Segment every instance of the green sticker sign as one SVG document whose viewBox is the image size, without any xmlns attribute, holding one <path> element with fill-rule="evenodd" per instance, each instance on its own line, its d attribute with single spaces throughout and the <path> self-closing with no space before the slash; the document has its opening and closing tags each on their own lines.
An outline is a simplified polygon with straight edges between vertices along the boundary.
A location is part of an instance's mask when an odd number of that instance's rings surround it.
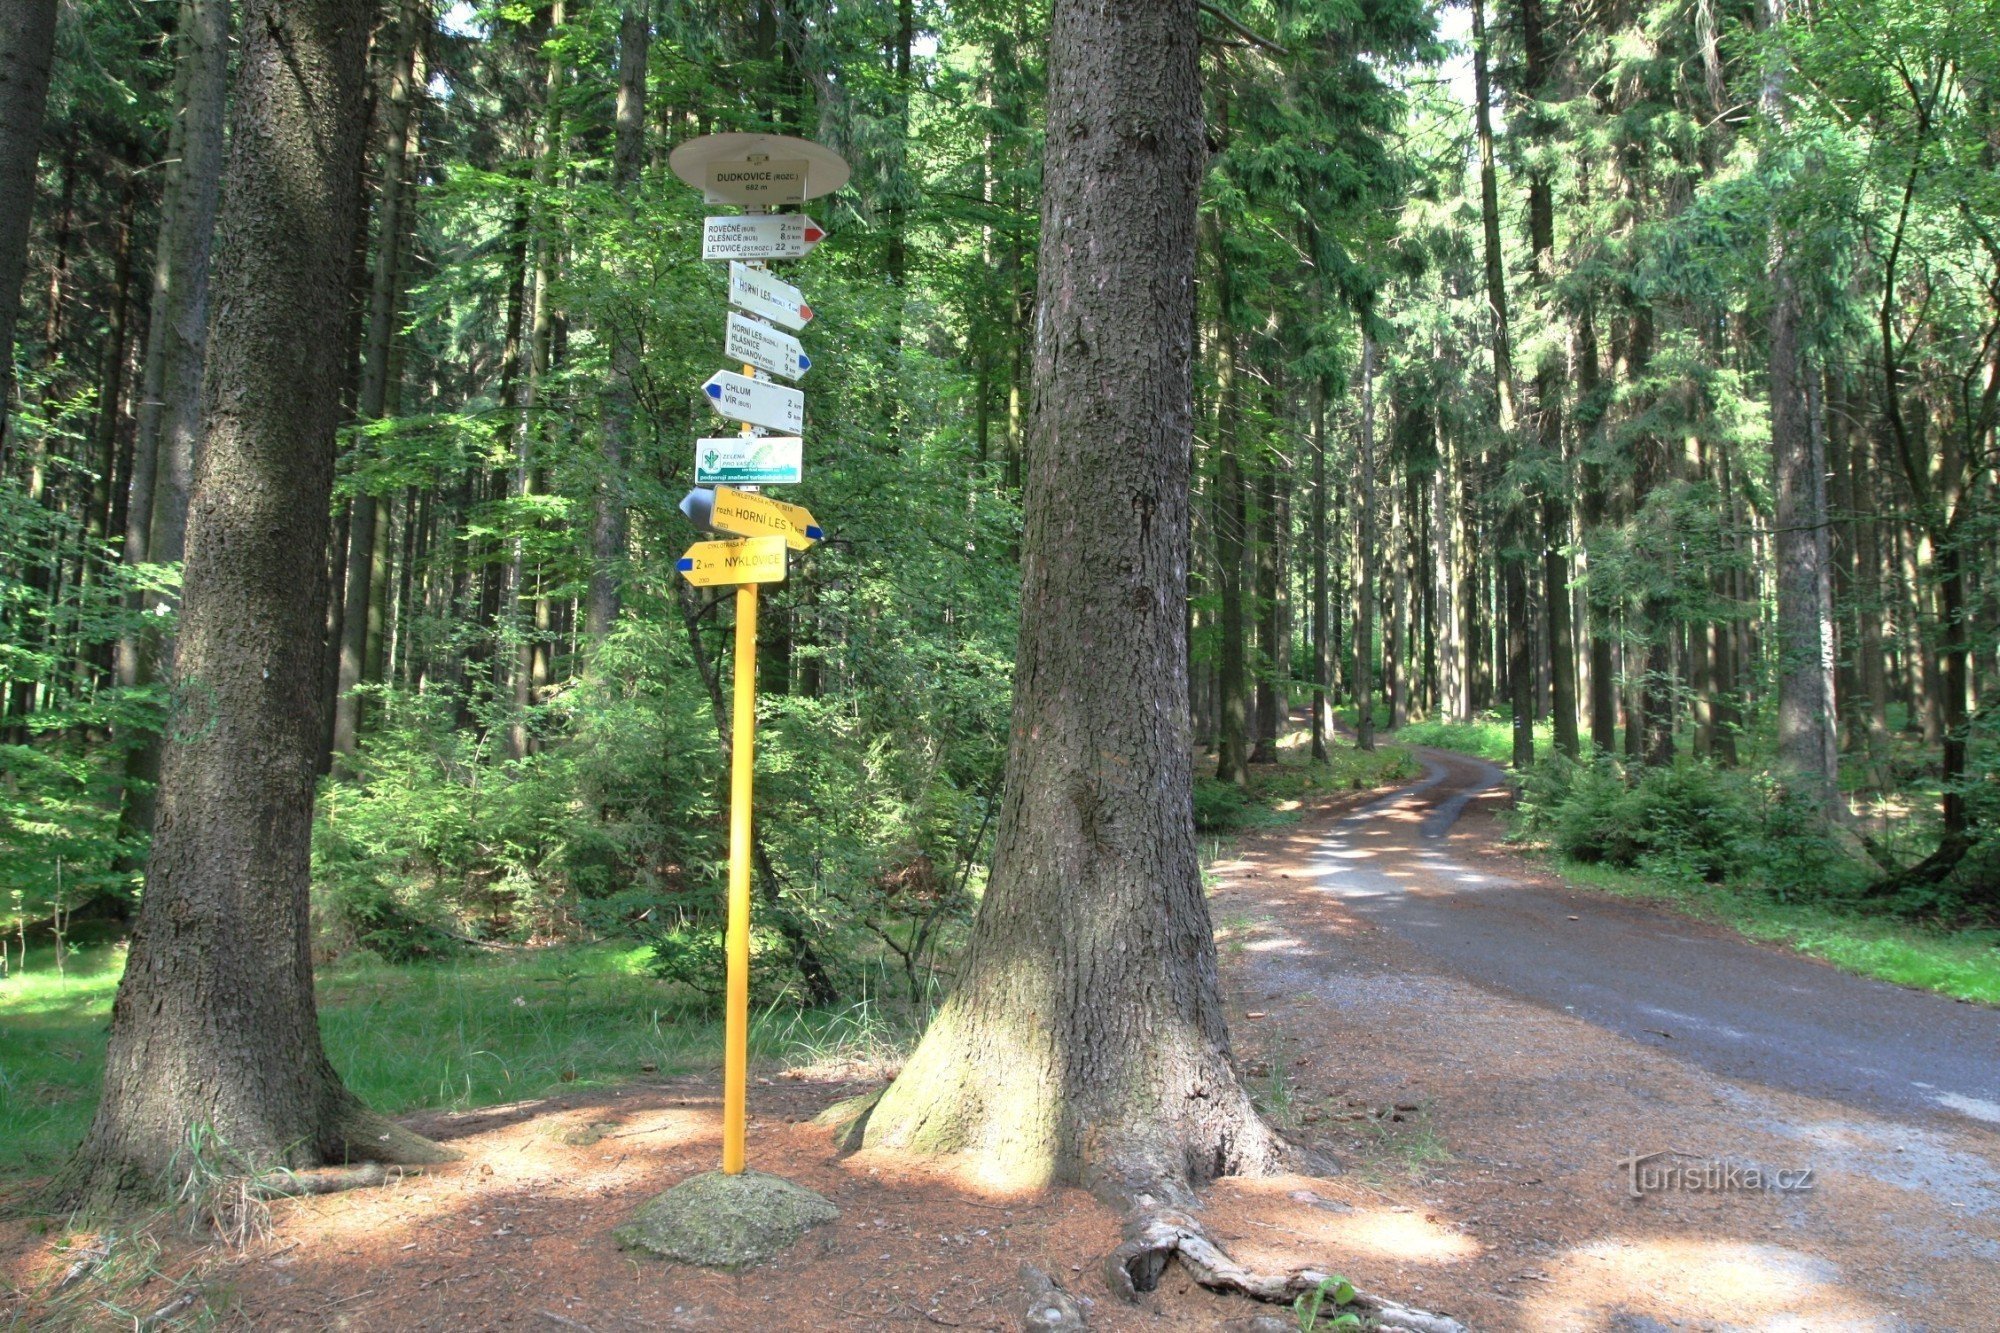
<svg viewBox="0 0 2000 1333">
<path fill-rule="evenodd" d="M 739 435 L 696 440 L 695 474 L 697 486 L 727 485 L 734 486 L 796 484 L 802 480 L 802 438 L 797 436 Z"/>
</svg>

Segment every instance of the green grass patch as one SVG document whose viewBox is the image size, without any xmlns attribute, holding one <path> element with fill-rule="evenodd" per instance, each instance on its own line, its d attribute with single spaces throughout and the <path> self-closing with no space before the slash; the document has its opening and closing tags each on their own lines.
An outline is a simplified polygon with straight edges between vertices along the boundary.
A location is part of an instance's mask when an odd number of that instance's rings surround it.
<svg viewBox="0 0 2000 1333">
<path fill-rule="evenodd" d="M 1849 913 L 1822 904 L 1773 901 L 1769 896 L 1724 885 L 1710 885 L 1648 875 L 1644 872 L 1548 856 L 1553 868 L 1573 884 L 1622 897 L 1667 904 L 1698 918 L 1724 924 L 1753 939 L 1786 946 L 1854 973 L 1970 1001 L 2000 1005 L 2000 930 L 1948 931 Z"/>
<path fill-rule="evenodd" d="M 647 974 L 644 946 L 589 945 L 475 954 L 431 963 L 392 965 L 363 954 L 324 970 L 319 985 L 321 1028 L 329 1056 L 353 1090 L 376 1109 L 393 1115 L 432 1108 L 458 1110 L 720 1066 L 722 1024 L 706 1001 Z M 0 1161 L 0 1177 L 34 1176 L 50 1172 L 80 1140 L 96 1107 L 111 1003 L 123 961 L 123 949 L 110 948 L 74 956 L 67 981 L 59 981 L 45 957 L 30 956 L 28 970 L 0 982 Z M 775 1007 L 752 1014 L 752 1057 L 808 1063 L 840 1058 L 880 1062 L 908 1044 L 916 1023 L 900 1011 L 868 1000 L 824 1012 Z"/>
<path fill-rule="evenodd" d="M 1253 767 L 1248 785 L 1240 787 L 1205 775 L 1195 778 L 1194 807 L 1197 829 L 1205 835 L 1287 825 L 1299 821 L 1308 797 L 1324 792 L 1372 789 L 1396 784 L 1421 774 L 1421 767 L 1405 748 L 1385 744 L 1370 752 L 1338 744 L 1329 748 L 1325 763 L 1289 763 Z"/>
<path fill-rule="evenodd" d="M 1466 753 L 1499 764 L 1511 763 L 1513 753 L 1512 720 L 1508 715 L 1488 713 L 1467 722 L 1433 719 L 1408 723 L 1393 734 L 1396 742 Z M 1553 745 L 1551 723 L 1545 720 L 1534 724 L 1533 733 L 1538 753 L 1546 753 Z"/>
</svg>

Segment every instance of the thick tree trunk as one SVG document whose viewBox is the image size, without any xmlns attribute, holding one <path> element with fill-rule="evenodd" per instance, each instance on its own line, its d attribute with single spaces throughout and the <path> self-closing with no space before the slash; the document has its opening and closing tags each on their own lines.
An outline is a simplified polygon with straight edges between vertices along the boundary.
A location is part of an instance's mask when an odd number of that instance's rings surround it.
<svg viewBox="0 0 2000 1333">
<path fill-rule="evenodd" d="M 1773 228 L 1769 265 L 1772 304 L 1768 322 L 1771 438 L 1775 491 L 1776 614 L 1779 760 L 1817 805 L 1832 815 L 1838 798 L 1838 752 L 1835 734 L 1836 703 L 1832 687 L 1834 656 L 1825 468 L 1807 401 L 1806 369 L 1799 345 L 1800 300 L 1783 228 Z M 1787 117 L 1782 72 L 1773 63 L 1761 88 L 1761 109 L 1773 133 L 1783 132 Z M 1760 18 L 1765 29 L 1777 32 L 1786 21 L 1784 0 L 1760 0 Z"/>
<path fill-rule="evenodd" d="M 611 374 L 605 397 L 598 475 L 593 502 L 592 557 L 586 607 L 586 636 L 593 647 L 609 633 L 620 610 L 620 567 L 626 543 L 625 468 L 634 428 L 636 383 L 641 369 L 640 333 L 635 315 L 611 328 Z M 636 202 L 644 145 L 646 74 L 651 30 L 647 0 L 627 0 L 622 16 L 619 43 L 619 77 L 612 182 L 626 201 Z"/>
<path fill-rule="evenodd" d="M 1830 688 L 1834 662 L 1829 572 L 1830 568 L 1824 468 L 1807 408 L 1796 330 L 1798 304 L 1792 277 L 1780 251 L 1773 259 L 1773 306 L 1770 318 L 1771 434 L 1776 497 L 1774 542 L 1777 568 L 1778 736 L 1779 758 L 1818 805 L 1831 812 L 1837 796 L 1837 747 L 1833 742 L 1834 699 Z"/>
<path fill-rule="evenodd" d="M 324 561 L 341 380 L 341 329 L 364 126 L 363 85 L 372 6 L 365 0 L 253 0 L 245 6 L 219 248 L 233 258 L 218 270 L 204 394 L 204 442 L 192 504 L 176 679 L 186 706 L 165 756 L 159 817 L 138 924 L 114 1009 L 101 1102 L 87 1140 L 52 1192 L 67 1203 L 103 1204 L 121 1194 L 172 1189 L 196 1132 L 207 1132 L 238 1168 L 363 1160 L 435 1160 L 443 1151 L 367 1112 L 342 1084 L 321 1047 L 313 990 L 308 915 L 309 848 L 318 741 L 320 639 L 327 589 Z"/>
<path fill-rule="evenodd" d="M 58 0 L 0 0 L 0 431 L 4 431 L 13 392 L 14 333 L 25 272 L 43 120 L 50 75 Z"/>
<path fill-rule="evenodd" d="M 1204 1178 L 1275 1167 L 1288 1152 L 1259 1119 L 1233 1072 L 1191 816 L 1184 603 L 1188 576 L 1192 310 L 1197 192 L 1203 160 L 1194 0 L 1057 0 L 1051 37 L 1048 135 L 1024 532 L 1017 686 L 993 880 L 976 919 L 959 986 L 865 1126 L 868 1144 L 968 1156 L 972 1171 L 997 1185 L 1020 1188 L 1077 1180 L 1116 1194 L 1175 1198 Z M 1086 511 L 1073 503 L 1084 478 L 1098 501 Z"/>
</svg>

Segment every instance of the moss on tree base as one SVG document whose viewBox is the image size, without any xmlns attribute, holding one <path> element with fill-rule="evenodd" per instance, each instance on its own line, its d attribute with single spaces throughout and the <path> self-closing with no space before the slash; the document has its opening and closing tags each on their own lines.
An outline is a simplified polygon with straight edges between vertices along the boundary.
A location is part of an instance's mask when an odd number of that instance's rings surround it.
<svg viewBox="0 0 2000 1333">
<path fill-rule="evenodd" d="M 689 1178 L 645 1204 L 631 1222 L 615 1230 L 614 1238 L 626 1248 L 643 1249 L 673 1261 L 707 1267 L 737 1269 L 773 1258 L 792 1247 L 811 1228 L 837 1219 L 839 1209 L 819 1194 L 782 1178 L 753 1171 L 732 1176 L 710 1172 Z"/>
</svg>

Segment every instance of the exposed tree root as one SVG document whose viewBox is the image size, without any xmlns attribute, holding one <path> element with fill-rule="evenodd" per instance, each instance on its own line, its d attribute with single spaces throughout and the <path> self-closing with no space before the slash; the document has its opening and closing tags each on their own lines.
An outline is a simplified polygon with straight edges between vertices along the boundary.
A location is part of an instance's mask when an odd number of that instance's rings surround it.
<svg viewBox="0 0 2000 1333">
<path fill-rule="evenodd" d="M 394 1167 L 438 1165 L 461 1159 L 462 1153 L 426 1138 L 367 1108 L 356 1099 L 340 1118 L 337 1129 L 348 1159 Z"/>
<path fill-rule="evenodd" d="M 1085 1328 L 1088 1322 L 1083 1308 L 1069 1292 L 1034 1265 L 1024 1263 L 1019 1270 L 1021 1285 L 1016 1310 L 1023 1333 L 1064 1333 Z"/>
<path fill-rule="evenodd" d="M 1105 1260 L 1105 1277 L 1112 1291 L 1128 1301 L 1156 1288 L 1168 1263 L 1176 1258 L 1199 1284 L 1214 1291 L 1245 1295 L 1260 1301 L 1285 1304 L 1319 1287 L 1331 1275 L 1312 1269 L 1270 1274 L 1254 1272 L 1235 1262 L 1208 1238 L 1197 1223 L 1183 1213 L 1163 1208 L 1136 1212 L 1126 1224 L 1124 1243 Z M 1368 1315 L 1380 1330 L 1406 1330 L 1410 1333 L 1467 1333 L 1463 1325 L 1450 1317 L 1407 1307 L 1377 1295 L 1359 1291 L 1346 1308 Z"/>
<path fill-rule="evenodd" d="M 260 1200 L 327 1195 L 354 1189 L 381 1186 L 422 1174 L 421 1168 L 372 1162 L 354 1166 L 272 1173 L 253 1182 L 252 1193 Z"/>
<path fill-rule="evenodd" d="M 861 1147 L 870 1115 L 886 1091 L 886 1087 L 845 1099 L 828 1106 L 815 1116 L 812 1123 L 831 1129 L 836 1149 L 843 1153 L 852 1153 Z"/>
</svg>

